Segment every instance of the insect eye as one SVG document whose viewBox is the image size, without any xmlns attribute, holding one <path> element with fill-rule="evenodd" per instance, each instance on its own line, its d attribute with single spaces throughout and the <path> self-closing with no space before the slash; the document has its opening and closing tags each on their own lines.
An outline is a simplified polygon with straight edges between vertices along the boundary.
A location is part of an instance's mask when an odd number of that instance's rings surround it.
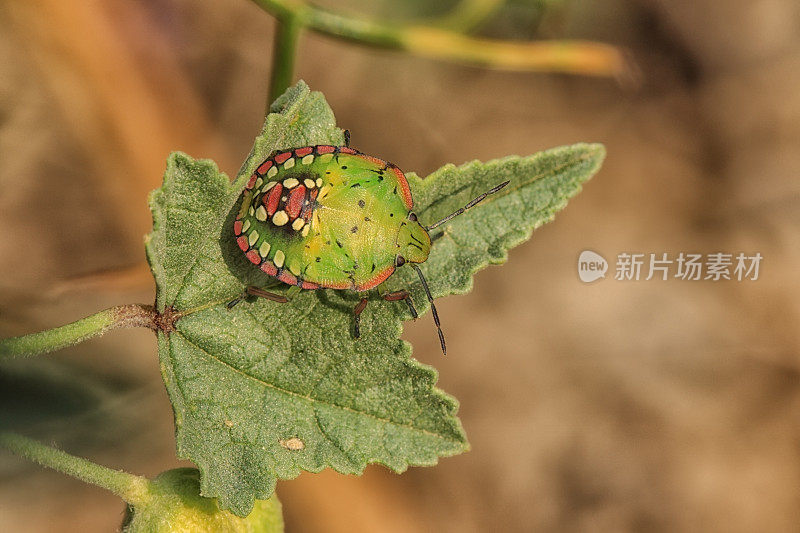
<svg viewBox="0 0 800 533">
<path fill-rule="evenodd" d="M 408 219 L 412 221 L 417 221 L 417 215 L 413 212 L 409 214 Z"/>
<path fill-rule="evenodd" d="M 396 266 L 399 267 L 405 264 L 406 260 L 401 256 L 398 255 L 396 258 Z"/>
</svg>

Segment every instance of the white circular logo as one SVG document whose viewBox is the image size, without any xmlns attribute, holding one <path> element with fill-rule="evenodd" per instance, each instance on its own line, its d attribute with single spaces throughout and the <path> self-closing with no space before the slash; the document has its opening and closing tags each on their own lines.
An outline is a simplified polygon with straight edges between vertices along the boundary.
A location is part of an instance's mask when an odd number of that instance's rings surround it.
<svg viewBox="0 0 800 533">
<path fill-rule="evenodd" d="M 586 283 L 592 282 L 604 277 L 608 269 L 608 262 L 600 255 L 590 250 L 586 250 L 580 253 L 578 261 L 578 274 L 581 280 Z"/>
</svg>

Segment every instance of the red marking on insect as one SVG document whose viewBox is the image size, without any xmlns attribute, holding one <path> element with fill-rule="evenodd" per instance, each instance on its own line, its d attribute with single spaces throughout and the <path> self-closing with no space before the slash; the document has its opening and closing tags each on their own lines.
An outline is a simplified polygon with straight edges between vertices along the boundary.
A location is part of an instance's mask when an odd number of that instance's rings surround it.
<svg viewBox="0 0 800 533">
<path fill-rule="evenodd" d="M 347 147 L 340 147 L 339 149 L 340 153 L 355 155 L 359 153 L 355 150 L 351 148 Z"/>
<path fill-rule="evenodd" d="M 249 248 L 249 244 L 248 239 L 246 236 L 242 235 L 243 236 L 238 237 L 237 242 L 239 246 L 242 251 L 247 252 Z"/>
<path fill-rule="evenodd" d="M 315 206 L 315 202 L 317 197 L 319 193 L 319 189 L 315 188 L 310 191 L 308 200 L 305 208 L 303 213 L 303 217 L 306 221 L 310 220 Z"/>
<path fill-rule="evenodd" d="M 267 210 L 268 215 L 271 216 L 277 211 L 283 189 L 282 184 L 278 183 L 272 188 L 269 194 L 264 196 L 262 202 L 264 202 Z"/>
<path fill-rule="evenodd" d="M 402 196 L 404 203 L 409 210 L 413 207 L 413 201 L 410 189 L 406 178 L 403 172 L 396 165 L 390 164 L 389 167 L 396 175 L 401 189 Z"/>
<path fill-rule="evenodd" d="M 242 225 L 243 227 L 242 221 L 238 220 L 234 222 L 234 226 L 233 226 L 235 234 L 236 236 L 241 235 L 242 231 Z"/>
<path fill-rule="evenodd" d="M 262 260 L 260 255 L 259 254 L 256 250 L 250 249 L 246 254 L 247 257 L 253 264 L 258 265 L 260 264 Z"/>
<path fill-rule="evenodd" d="M 382 167 L 386 165 L 386 161 L 383 160 L 376 157 L 365 154 L 360 154 L 359 156 L 364 159 L 376 165 L 377 166 Z"/>
<path fill-rule="evenodd" d="M 337 290 L 351 289 L 354 288 L 353 284 L 350 282 L 344 282 L 336 283 L 328 281 L 325 281 L 325 288 Z"/>
<path fill-rule="evenodd" d="M 309 154 L 313 151 L 313 147 L 302 147 L 304 148 L 299 148 L 295 150 L 295 152 L 296 156 L 301 157 L 302 157 Z"/>
<path fill-rule="evenodd" d="M 292 285 L 297 285 L 297 278 L 292 274 L 286 270 L 282 270 L 279 276 L 277 276 L 277 279 L 287 284 Z"/>
<path fill-rule="evenodd" d="M 383 270 L 377 273 L 372 279 L 368 280 L 362 284 L 355 287 L 355 290 L 360 291 L 364 291 L 375 287 L 386 280 L 395 270 L 395 266 L 388 266 Z"/>
<path fill-rule="evenodd" d="M 296 219 L 300 213 L 303 206 L 303 202 L 305 198 L 306 190 L 305 185 L 300 185 L 292 189 L 285 208 L 290 221 Z"/>
<path fill-rule="evenodd" d="M 303 281 L 301 287 L 302 289 L 313 290 L 319 288 L 318 284 L 306 281 Z"/>
<path fill-rule="evenodd" d="M 265 260 L 260 266 L 260 269 L 267 274 L 274 277 L 277 273 L 277 269 L 273 263 L 269 260 Z"/>
<path fill-rule="evenodd" d="M 274 161 L 270 160 L 266 160 L 262 165 L 258 167 L 257 172 L 261 174 L 266 174 L 268 170 L 272 167 Z"/>
<path fill-rule="evenodd" d="M 253 174 L 249 180 L 246 187 L 249 190 L 253 188 L 257 179 L 257 175 L 255 174 Z"/>
<path fill-rule="evenodd" d="M 291 151 L 287 152 L 284 152 L 277 155 L 273 158 L 276 164 L 281 164 L 291 157 L 292 153 Z"/>
<path fill-rule="evenodd" d="M 323 154 L 332 153 L 334 152 L 336 148 L 335 146 L 327 145 L 320 145 L 316 147 L 317 153 L 321 155 Z"/>
</svg>

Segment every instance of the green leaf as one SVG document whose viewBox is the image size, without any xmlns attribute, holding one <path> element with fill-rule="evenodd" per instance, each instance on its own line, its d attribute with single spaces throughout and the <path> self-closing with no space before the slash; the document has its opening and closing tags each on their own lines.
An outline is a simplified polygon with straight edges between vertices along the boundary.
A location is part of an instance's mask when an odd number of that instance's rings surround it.
<svg viewBox="0 0 800 533">
<path fill-rule="evenodd" d="M 352 309 L 361 296 L 351 291 L 303 291 L 287 304 L 252 298 L 229 310 L 225 306 L 249 284 L 285 290 L 245 259 L 231 234 L 239 194 L 252 170 L 275 149 L 317 144 L 342 144 L 342 135 L 324 98 L 301 82 L 277 100 L 252 151 L 232 185 L 211 161 L 194 160 L 181 152 L 170 156 L 162 187 L 151 195 L 154 229 L 147 242 L 147 252 L 157 284 L 157 308 L 162 314 L 163 330 L 159 332 L 159 350 L 162 372 L 175 414 L 178 454 L 200 466 L 202 495 L 219 498 L 220 506 L 242 516 L 251 510 L 254 500 L 271 496 L 277 479 L 293 479 L 303 470 L 318 472 L 329 466 L 342 473 L 360 474 L 368 463 L 380 463 L 400 473 L 411 465 L 434 465 L 439 457 L 463 453 L 469 446 L 456 414 L 458 402 L 435 387 L 436 371 L 411 359 L 411 345 L 398 339 L 408 310 L 402 302 L 385 302 L 374 295 L 362 318 L 362 338 L 353 340 Z M 600 166 L 604 151 L 600 145 L 575 145 L 528 157 L 444 167 L 425 180 L 409 176 L 421 220 L 430 222 L 448 214 L 488 188 L 510 178 L 512 184 L 470 211 L 434 231 L 441 234 L 424 269 L 436 296 L 469 291 L 474 272 L 488 264 L 505 261 L 507 249 L 529 237 L 532 230 L 551 218 Z M 414 273 L 401 268 L 389 283 L 410 289 L 421 312 L 429 308 Z"/>
</svg>

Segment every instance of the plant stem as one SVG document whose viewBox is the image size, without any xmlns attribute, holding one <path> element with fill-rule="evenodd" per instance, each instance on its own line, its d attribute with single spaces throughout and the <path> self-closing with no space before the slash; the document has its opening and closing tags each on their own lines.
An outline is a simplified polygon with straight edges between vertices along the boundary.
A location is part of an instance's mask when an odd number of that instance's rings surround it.
<svg viewBox="0 0 800 533">
<path fill-rule="evenodd" d="M 296 17 L 298 24 L 323 34 L 342 39 L 379 47 L 404 50 L 425 57 L 455 61 L 501 69 L 524 71 L 551 71 L 576 74 L 613 77 L 620 79 L 634 75 L 633 66 L 619 49 L 610 45 L 587 41 L 549 41 L 521 42 L 474 38 L 443 28 L 414 25 L 390 25 L 336 14 L 297 0 L 252 0 L 259 6 L 282 20 L 290 16 Z"/>
<path fill-rule="evenodd" d="M 75 344 L 82 341 L 99 335 L 111 329 L 137 327 L 155 328 L 157 314 L 152 306 L 140 304 L 130 304 L 110 308 L 66 325 L 36 333 L 0 340 L 0 359 L 21 356 L 30 356 L 46 353 Z"/>
<path fill-rule="evenodd" d="M 293 83 L 295 61 L 299 36 L 303 27 L 302 18 L 297 14 L 292 13 L 277 17 L 274 44 L 269 95 L 267 103 L 267 113 L 269 113 L 271 103 L 281 95 Z"/>
<path fill-rule="evenodd" d="M 0 433 L 0 446 L 4 447 L 14 453 L 44 466 L 74 477 L 88 483 L 107 489 L 132 505 L 139 505 L 145 502 L 149 497 L 150 481 L 145 478 L 129 473 L 108 468 L 48 446 L 31 439 L 12 433 Z"/>
</svg>

